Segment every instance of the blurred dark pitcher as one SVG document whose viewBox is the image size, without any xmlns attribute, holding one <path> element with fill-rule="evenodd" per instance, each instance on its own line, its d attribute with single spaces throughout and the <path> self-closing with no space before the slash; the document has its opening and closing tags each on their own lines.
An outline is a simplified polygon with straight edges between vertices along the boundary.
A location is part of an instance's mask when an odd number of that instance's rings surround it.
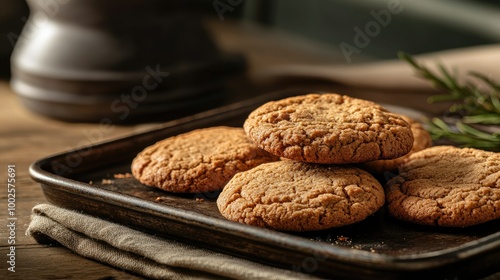
<svg viewBox="0 0 500 280">
<path fill-rule="evenodd" d="M 203 26 L 204 9 L 212 9 L 211 1 L 197 0 L 172 1 L 152 0 L 27 0 L 31 14 L 18 40 L 11 59 L 11 86 L 26 107 L 39 114 L 68 121 L 103 122 L 131 122 L 154 119 L 163 120 L 216 105 L 224 97 L 223 88 L 227 78 L 241 71 L 244 65 L 242 58 L 236 55 L 228 55 L 220 52 Z"/>
</svg>

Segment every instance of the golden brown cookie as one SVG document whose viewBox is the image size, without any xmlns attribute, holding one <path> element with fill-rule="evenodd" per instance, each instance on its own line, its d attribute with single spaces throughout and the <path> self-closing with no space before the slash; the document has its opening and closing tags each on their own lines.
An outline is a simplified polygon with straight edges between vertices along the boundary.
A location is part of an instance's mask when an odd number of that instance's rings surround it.
<svg viewBox="0 0 500 280">
<path fill-rule="evenodd" d="M 464 227 L 482 223 L 500 218 L 500 154 L 469 148 L 460 148 L 449 146 L 435 146 L 412 154 L 406 162 L 401 166 L 400 175 L 388 182 L 386 192 L 389 213 L 396 218 L 419 224 L 452 227 Z"/>
<path fill-rule="evenodd" d="M 414 120 L 409 117 L 402 115 L 398 115 L 410 124 L 412 133 L 414 138 L 413 147 L 409 153 L 401 157 L 394 159 L 384 160 L 380 160 L 369 162 L 363 163 L 360 167 L 370 172 L 378 174 L 384 174 L 385 172 L 389 172 L 394 173 L 398 171 L 398 167 L 412 154 L 427 148 L 432 145 L 432 140 L 430 135 L 424 128 L 420 123 Z"/>
<path fill-rule="evenodd" d="M 222 191 L 217 200 L 218 209 L 224 217 L 230 220 L 251 225 L 286 231 L 304 231 L 319 230 L 342 226 L 358 222 L 373 214 L 384 205 L 384 191 L 379 182 L 369 173 L 355 167 L 313 164 L 288 160 L 266 163 L 247 171 L 235 175 Z"/>
<path fill-rule="evenodd" d="M 410 125 L 401 118 L 387 111 L 375 103 L 368 101 L 335 94 L 309 94 L 266 103 L 252 112 L 244 123 L 245 132 L 261 148 L 278 156 L 304 162 L 337 164 L 356 163 L 376 160 L 397 158 L 409 152 L 413 144 L 413 138 Z"/>
<path fill-rule="evenodd" d="M 222 189 L 225 184 L 238 172 L 244 171 L 263 163 L 280 159 L 264 151 L 251 142 L 245 134 L 242 128 L 222 127 L 213 127 L 193 131 L 166 139 L 148 147 L 138 154 L 132 163 L 132 175 L 143 184 L 172 192 L 202 192 Z"/>
</svg>

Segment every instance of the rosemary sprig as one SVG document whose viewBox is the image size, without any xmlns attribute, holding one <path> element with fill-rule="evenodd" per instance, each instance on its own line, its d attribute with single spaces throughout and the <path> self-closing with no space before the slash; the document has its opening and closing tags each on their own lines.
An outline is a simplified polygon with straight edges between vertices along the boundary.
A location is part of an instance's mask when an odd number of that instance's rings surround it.
<svg viewBox="0 0 500 280">
<path fill-rule="evenodd" d="M 424 66 L 418 63 L 408 54 L 401 52 L 397 55 L 416 69 L 418 75 L 432 83 L 434 87 L 443 92 L 443 94 L 432 96 L 428 99 L 429 103 L 448 101 L 453 101 L 454 103 L 448 110 L 458 117 L 458 121 L 452 126 L 448 125 L 443 119 L 435 118 L 429 121 L 429 131 L 434 140 L 445 139 L 460 145 L 478 148 L 487 150 L 500 151 L 500 133 L 489 134 L 471 126 L 476 125 L 500 125 L 500 85 L 494 81 L 480 73 L 473 72 L 469 74 L 470 79 L 460 84 L 456 78 L 456 73 L 452 74 L 442 65 L 438 65 L 438 74 L 434 73 Z M 481 88 L 479 84 L 483 85 Z"/>
<path fill-rule="evenodd" d="M 500 151 L 500 133 L 489 134 L 474 128 L 461 122 L 457 122 L 454 127 L 451 127 L 442 120 L 438 118 L 433 118 L 428 123 L 428 130 L 434 140 L 440 140 L 445 139 L 451 141 L 457 145 L 493 151 Z"/>
</svg>

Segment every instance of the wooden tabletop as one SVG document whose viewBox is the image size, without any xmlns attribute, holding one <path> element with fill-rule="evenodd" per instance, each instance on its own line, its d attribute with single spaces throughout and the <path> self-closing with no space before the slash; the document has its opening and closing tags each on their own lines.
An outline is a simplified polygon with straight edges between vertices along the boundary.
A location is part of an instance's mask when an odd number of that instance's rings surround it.
<svg viewBox="0 0 500 280">
<path fill-rule="evenodd" d="M 8 272 L 5 260 L 10 247 L 6 237 L 9 229 L 4 225 L 0 226 L 1 239 L 0 244 L 2 259 L 0 273 L 0 279 L 142 279 L 140 277 L 79 256 L 62 247 L 51 247 L 40 245 L 31 237 L 25 235 L 30 219 L 31 209 L 37 204 L 46 202 L 40 186 L 29 177 L 28 170 L 30 164 L 43 157 L 89 144 L 84 135 L 85 131 L 95 131 L 98 124 L 68 123 L 39 116 L 27 110 L 11 90 L 7 79 L 0 80 L 0 183 L 2 190 L 0 194 L 1 207 L 0 220 L 7 224 L 7 169 L 9 164 L 15 166 L 16 190 L 15 206 L 16 228 L 15 244 L 16 260 L 16 273 Z M 271 32 L 262 32 L 254 27 L 213 23 L 209 25 L 222 49 L 243 52 L 249 61 L 249 77 L 256 76 L 268 64 L 278 65 L 292 61 L 296 63 L 307 63 L 311 65 L 341 64 L 343 58 L 334 52 L 328 52 L 324 46 L 319 46 L 287 34 L 278 34 Z M 322 81 L 301 81 L 301 87 L 330 90 L 345 90 L 350 94 L 378 101 L 391 102 L 395 99 L 389 94 L 385 95 L 375 90 L 344 88 L 338 84 Z M 147 129 L 151 124 L 137 124 L 124 126 L 115 125 L 104 133 L 97 136 L 99 142 L 104 141 Z M 400 105 L 411 106 L 420 109 L 425 109 L 425 94 L 408 92 L 407 98 L 397 100 Z M 279 89 L 284 87 L 282 82 L 256 86 L 250 94 L 248 88 L 242 89 L 240 98 L 245 98 L 271 90 Z M 286 83 L 287 87 L 297 86 L 297 81 Z"/>
<path fill-rule="evenodd" d="M 89 131 L 97 126 L 93 124 L 70 124 L 37 116 L 27 111 L 19 102 L 15 95 L 10 89 L 6 80 L 0 82 L 0 95 L 2 99 L 0 106 L 0 152 L 0 174 L 2 191 L 0 195 L 2 209 L 0 216 L 2 221 L 6 224 L 7 212 L 7 165 L 15 165 L 16 191 L 15 211 L 16 223 L 16 272 L 12 273 L 7 270 L 7 264 L 3 260 L 0 275 L 1 279 L 112 279 L 111 277 L 119 279 L 135 279 L 134 275 L 113 268 L 78 256 L 63 247 L 49 247 L 37 244 L 33 238 L 24 234 L 29 224 L 31 209 L 37 204 L 46 202 L 39 184 L 29 178 L 28 169 L 30 164 L 40 158 L 59 152 L 77 147 L 83 138 L 82 131 Z M 130 133 L 142 126 L 117 127 L 102 137 L 102 141 Z M 0 231 L 2 237 L 0 241 L 2 259 L 4 260 L 10 246 L 7 242 L 7 228 L 4 224 Z"/>
</svg>

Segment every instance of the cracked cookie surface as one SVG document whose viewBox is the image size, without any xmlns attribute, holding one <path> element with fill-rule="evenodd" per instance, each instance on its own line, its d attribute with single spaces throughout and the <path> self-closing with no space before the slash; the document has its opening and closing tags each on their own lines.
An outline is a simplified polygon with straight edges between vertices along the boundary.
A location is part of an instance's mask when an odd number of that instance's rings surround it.
<svg viewBox="0 0 500 280">
<path fill-rule="evenodd" d="M 219 190 L 238 172 L 244 171 L 263 163 L 280 159 L 259 148 L 249 140 L 242 128 L 226 127 L 212 127 L 210 128 L 200 129 L 168 138 L 146 148 L 136 156 L 132 163 L 132 175 L 142 183 L 149 186 L 159 188 L 171 192 L 185 192 L 189 193 Z"/>
<path fill-rule="evenodd" d="M 419 224 L 452 227 L 463 227 L 475 225 L 500 218 L 500 154 L 469 148 L 460 148 L 449 146 L 435 146 L 413 154 L 409 158 L 401 167 L 400 174 L 387 183 L 386 196 L 389 213 L 396 218 Z"/>
<path fill-rule="evenodd" d="M 392 159 L 402 156 L 411 150 L 413 143 L 413 136 L 409 124 L 396 115 L 389 112 L 377 104 L 368 101 L 331 93 L 332 94 L 311 94 L 293 97 L 266 103 L 252 112 L 244 123 L 245 132 L 261 148 L 273 154 L 286 158 L 304 162 L 334 164 L 356 163 L 384 159 Z"/>
<path fill-rule="evenodd" d="M 419 122 L 416 121 L 407 116 L 399 115 L 402 118 L 408 123 L 410 124 L 411 129 L 414 139 L 413 146 L 410 152 L 403 156 L 398 158 L 386 160 L 380 160 L 369 162 L 363 163 L 360 167 L 370 172 L 378 174 L 383 174 L 386 172 L 397 172 L 400 165 L 412 154 L 419 151 L 426 149 L 432 145 L 432 140 L 430 135 Z"/>
<path fill-rule="evenodd" d="M 252 169 L 235 175 L 222 191 L 217 200 L 217 205 L 222 215 L 230 220 L 251 225 L 286 231 L 304 231 L 319 230 L 342 226 L 358 222 L 373 214 L 384 205 L 384 191 L 379 182 L 369 173 L 354 167 L 348 166 L 322 165 L 285 160 L 263 164 Z"/>
</svg>

